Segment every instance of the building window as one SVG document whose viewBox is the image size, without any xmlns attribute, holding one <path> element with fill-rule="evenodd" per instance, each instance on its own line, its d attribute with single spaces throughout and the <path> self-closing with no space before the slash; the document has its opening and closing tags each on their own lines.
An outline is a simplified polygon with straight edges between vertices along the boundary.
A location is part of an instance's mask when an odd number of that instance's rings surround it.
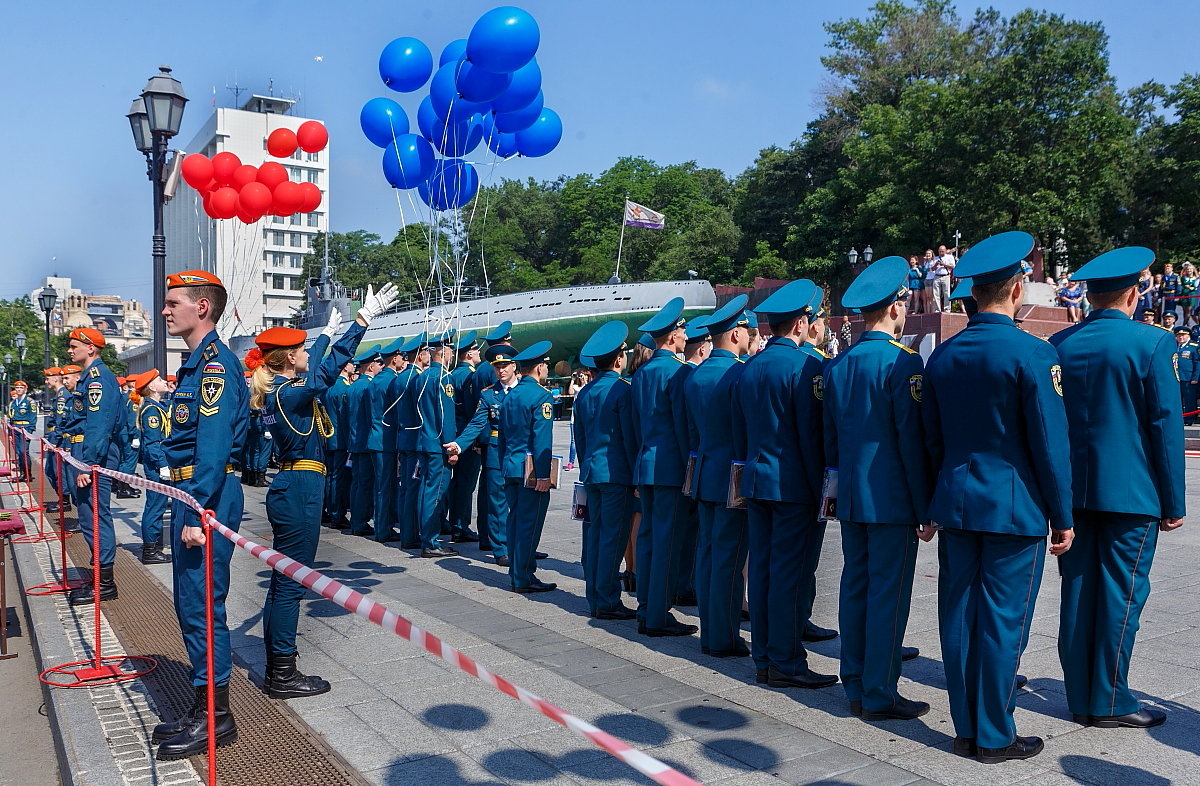
<svg viewBox="0 0 1200 786">
<path fill-rule="evenodd" d="M 319 183 L 318 177 L 319 173 L 316 169 L 309 169 L 307 175 L 308 182 L 315 184 Z"/>
<path fill-rule="evenodd" d="M 281 275 L 272 275 L 272 288 L 277 290 L 285 288 L 285 277 Z"/>
<path fill-rule="evenodd" d="M 273 241 L 274 245 L 282 246 L 286 244 L 286 233 L 279 231 L 273 231 Z"/>
<path fill-rule="evenodd" d="M 274 215 L 272 217 L 271 223 L 276 224 L 284 224 L 284 219 L 282 216 Z"/>
<path fill-rule="evenodd" d="M 319 162 L 319 152 L 312 153 L 307 153 L 306 160 L 314 163 Z"/>
<path fill-rule="evenodd" d="M 315 213 L 307 213 L 307 225 L 314 228 L 319 226 L 319 214 L 314 212 Z"/>
<path fill-rule="evenodd" d="M 295 160 L 302 160 L 303 154 L 302 150 L 299 148 L 297 148 L 292 155 L 291 158 Z"/>
<path fill-rule="evenodd" d="M 299 233 L 290 233 L 290 243 L 291 247 L 301 247 L 302 243 L 301 244 L 302 235 Z"/>
<path fill-rule="evenodd" d="M 291 259 L 291 267 L 298 269 L 302 268 L 303 264 L 303 259 L 302 255 L 296 254 L 290 255 Z"/>
<path fill-rule="evenodd" d="M 302 182 L 304 178 L 304 174 L 305 170 L 303 168 L 295 167 L 290 167 L 288 168 L 293 179 L 297 182 Z"/>
<path fill-rule="evenodd" d="M 296 213 L 291 215 L 290 220 L 290 224 L 293 226 L 300 226 L 302 220 L 300 214 Z"/>
</svg>

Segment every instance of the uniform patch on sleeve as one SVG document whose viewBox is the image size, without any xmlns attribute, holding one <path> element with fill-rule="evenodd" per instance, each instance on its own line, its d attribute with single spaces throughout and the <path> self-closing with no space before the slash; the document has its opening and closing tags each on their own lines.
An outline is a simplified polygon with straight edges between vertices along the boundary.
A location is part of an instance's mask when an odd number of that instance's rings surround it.
<svg viewBox="0 0 1200 786">
<path fill-rule="evenodd" d="M 206 364 L 203 369 L 203 374 L 209 375 L 210 374 L 225 374 L 225 368 L 221 363 L 213 361 Z"/>
<path fill-rule="evenodd" d="M 450 383 L 446 383 L 443 388 L 445 395 L 449 397 L 453 397 L 454 393 L 454 386 Z"/>
<path fill-rule="evenodd" d="M 94 411 L 98 408 L 102 399 L 103 391 L 103 383 L 98 381 L 88 382 L 87 389 L 87 396 L 89 408 Z"/>
<path fill-rule="evenodd" d="M 824 388 L 823 375 L 815 375 L 812 380 L 812 393 L 817 400 L 823 400 Z"/>
<path fill-rule="evenodd" d="M 174 407 L 174 420 L 181 425 L 187 423 L 190 417 L 190 410 L 187 404 L 181 403 L 177 403 Z"/>
<path fill-rule="evenodd" d="M 923 376 L 920 374 L 912 374 L 908 380 L 908 385 L 910 394 L 915 401 L 919 403 L 923 401 Z"/>
<path fill-rule="evenodd" d="M 541 405 L 541 411 L 543 418 L 548 420 L 552 419 L 553 411 L 553 405 L 548 402 Z"/>
<path fill-rule="evenodd" d="M 147 419 L 147 424 L 150 428 L 155 429 L 159 429 L 161 421 L 159 417 L 155 415 L 150 415 Z"/>
<path fill-rule="evenodd" d="M 1062 373 L 1061 366 L 1056 364 L 1051 367 L 1050 374 L 1054 389 L 1060 397 L 1063 395 L 1062 384 Z"/>
<path fill-rule="evenodd" d="M 224 378 L 215 376 L 206 376 L 202 378 L 201 387 L 201 401 L 203 405 L 212 406 L 216 404 L 220 399 L 223 393 L 225 382 Z"/>
</svg>

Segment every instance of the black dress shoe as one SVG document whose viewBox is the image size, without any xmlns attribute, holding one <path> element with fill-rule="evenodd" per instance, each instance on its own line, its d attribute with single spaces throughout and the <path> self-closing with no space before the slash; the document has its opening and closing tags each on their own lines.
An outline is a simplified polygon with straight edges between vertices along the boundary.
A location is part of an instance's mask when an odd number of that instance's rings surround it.
<svg viewBox="0 0 1200 786">
<path fill-rule="evenodd" d="M 510 567 L 510 560 L 508 556 L 500 556 L 495 558 L 495 565 L 502 567 Z"/>
<path fill-rule="evenodd" d="M 771 666 L 768 670 L 767 684 L 772 687 L 783 688 L 802 688 L 817 689 L 827 687 L 838 683 L 839 679 L 836 675 L 823 675 L 808 669 L 793 675 L 786 674 Z"/>
<path fill-rule="evenodd" d="M 469 530 L 468 532 L 455 534 L 451 537 L 451 543 L 479 542 L 479 536 Z"/>
<path fill-rule="evenodd" d="M 918 657 L 920 653 L 919 648 L 913 647 L 901 646 L 901 661 L 909 661 Z"/>
<path fill-rule="evenodd" d="M 849 701 L 849 710 L 850 714 L 856 717 L 861 717 L 863 713 L 861 701 Z"/>
<path fill-rule="evenodd" d="M 1159 710 L 1148 707 L 1143 707 L 1137 712 L 1119 716 L 1091 716 L 1091 726 L 1101 728 L 1149 728 L 1163 724 L 1166 719 L 1166 714 Z"/>
<path fill-rule="evenodd" d="M 1039 754 L 1044 748 L 1044 744 L 1041 738 L 1035 736 L 1025 737 L 1018 736 L 1015 741 L 1005 748 L 991 748 L 977 747 L 977 759 L 980 763 L 989 764 L 996 764 L 1011 760 L 1029 759 Z"/>
<path fill-rule="evenodd" d="M 331 515 L 327 511 L 322 513 L 321 523 L 326 524 L 331 523 L 332 519 Z"/>
<path fill-rule="evenodd" d="M 1090 726 L 1092 723 L 1092 719 L 1090 715 L 1072 714 L 1073 723 L 1074 722 L 1083 726 Z"/>
<path fill-rule="evenodd" d="M 43 508 L 46 512 L 51 513 L 58 512 L 59 508 L 59 504 L 54 501 L 44 503 Z"/>
<path fill-rule="evenodd" d="M 436 558 L 456 556 L 460 553 L 455 550 L 445 546 L 440 546 L 436 548 L 427 548 L 421 550 L 421 558 Z"/>
<path fill-rule="evenodd" d="M 816 642 L 834 639 L 839 635 L 837 631 L 820 627 L 810 622 L 806 622 L 801 637 L 802 641 L 807 642 Z"/>
<path fill-rule="evenodd" d="M 547 553 L 539 551 L 535 551 L 535 559 L 539 560 L 548 558 L 549 555 Z"/>
<path fill-rule="evenodd" d="M 673 605 L 677 607 L 693 607 L 697 605 L 698 601 L 695 591 L 688 591 L 683 593 L 676 595 L 674 599 Z"/>
<path fill-rule="evenodd" d="M 402 542 L 400 546 L 404 549 L 417 549 L 422 547 L 419 541 L 415 542 Z"/>
<path fill-rule="evenodd" d="M 929 712 L 930 706 L 927 702 L 910 700 L 900 697 L 890 709 L 883 711 L 870 711 L 863 709 L 861 718 L 867 721 L 898 720 L 906 720 L 918 718 Z"/>
<path fill-rule="evenodd" d="M 1026 687 L 1028 683 L 1028 678 L 1024 675 L 1016 674 L 1015 687 L 1018 689 L 1022 689 Z"/>
<path fill-rule="evenodd" d="M 657 628 L 644 627 L 639 626 L 639 632 L 650 637 L 673 637 L 690 636 L 696 633 L 699 629 L 696 625 L 680 623 L 669 616 L 663 627 Z"/>
<path fill-rule="evenodd" d="M 750 655 L 750 650 L 744 641 L 740 640 L 735 644 L 734 649 L 724 650 L 709 650 L 706 654 L 716 658 L 745 657 Z"/>
<path fill-rule="evenodd" d="M 381 538 L 375 537 L 376 542 L 384 543 L 397 542 L 401 540 L 401 536 L 396 533 L 391 533 Z"/>
<path fill-rule="evenodd" d="M 536 580 L 528 586 L 524 587 L 519 587 L 513 586 L 511 591 L 521 594 L 531 594 L 551 591 L 557 589 L 557 584 L 544 582 Z"/>
<path fill-rule="evenodd" d="M 978 749 L 976 743 L 975 738 L 955 737 L 953 745 L 953 753 L 958 756 L 963 757 L 974 757 L 978 755 Z"/>
<path fill-rule="evenodd" d="M 597 612 L 591 615 L 593 618 L 607 620 L 628 620 L 636 618 L 636 611 L 627 607 L 621 606 L 619 609 L 605 610 Z"/>
<path fill-rule="evenodd" d="M 769 674 L 769 669 L 764 669 L 756 668 L 755 673 L 755 680 L 757 684 L 765 684 L 768 682 Z"/>
</svg>

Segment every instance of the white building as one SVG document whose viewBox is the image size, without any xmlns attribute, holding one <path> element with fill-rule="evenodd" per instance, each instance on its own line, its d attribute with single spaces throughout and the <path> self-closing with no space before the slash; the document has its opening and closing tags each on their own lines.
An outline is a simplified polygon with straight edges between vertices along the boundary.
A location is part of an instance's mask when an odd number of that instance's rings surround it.
<svg viewBox="0 0 1200 786">
<path fill-rule="evenodd" d="M 213 272 L 226 284 L 230 302 L 218 327 L 221 336 L 252 335 L 268 327 L 291 325 L 294 314 L 301 309 L 306 281 L 302 280 L 302 258 L 311 251 L 315 234 L 327 231 L 329 190 L 328 147 L 317 153 L 306 153 L 298 149 L 290 159 L 277 159 L 267 154 L 266 139 L 277 128 L 296 129 L 308 119 L 288 114 L 295 101 L 280 97 L 252 95 L 241 109 L 217 108 L 186 149 L 186 153 L 202 153 L 210 157 L 224 151 L 235 153 L 242 163 L 257 166 L 273 160 L 287 168 L 291 181 L 315 183 L 323 192 L 323 202 L 315 212 L 287 217 L 268 216 L 249 226 L 237 219 L 211 220 L 203 210 L 200 194 L 182 181 L 166 208 L 167 274 L 196 268 Z"/>
</svg>

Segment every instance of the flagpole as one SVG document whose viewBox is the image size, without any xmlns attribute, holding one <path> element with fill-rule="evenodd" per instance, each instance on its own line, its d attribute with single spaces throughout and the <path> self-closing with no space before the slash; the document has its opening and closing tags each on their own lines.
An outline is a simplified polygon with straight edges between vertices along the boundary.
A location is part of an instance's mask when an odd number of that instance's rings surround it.
<svg viewBox="0 0 1200 786">
<path fill-rule="evenodd" d="M 619 279 L 619 270 L 623 248 L 623 240 L 626 224 L 625 217 L 628 207 L 628 199 L 626 198 L 623 205 L 621 222 L 621 226 L 616 267 L 614 277 Z"/>
</svg>

